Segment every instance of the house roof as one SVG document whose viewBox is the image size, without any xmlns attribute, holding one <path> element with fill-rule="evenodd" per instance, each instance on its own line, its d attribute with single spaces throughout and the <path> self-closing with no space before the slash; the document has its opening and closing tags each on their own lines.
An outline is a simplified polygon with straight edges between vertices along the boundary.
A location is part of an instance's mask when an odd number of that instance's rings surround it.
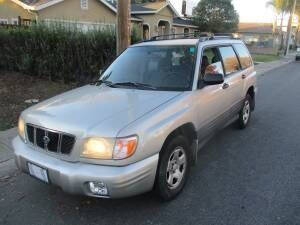
<svg viewBox="0 0 300 225">
<path fill-rule="evenodd" d="M 158 12 L 164 8 L 168 6 L 170 6 L 170 7 L 175 14 L 178 14 L 174 7 L 173 7 L 169 1 L 163 1 L 161 2 L 152 2 L 140 4 L 131 4 L 131 13 L 134 14 L 143 14 L 152 13 L 154 14 Z M 115 0 L 99 0 L 114 8 L 115 11 L 117 7 L 117 1 Z"/>
<path fill-rule="evenodd" d="M 164 9 L 164 8 L 169 7 L 175 15 L 179 17 L 180 16 L 179 14 L 172 4 L 167 0 L 166 1 L 160 2 L 152 2 L 141 4 L 132 4 L 131 7 L 131 13 L 134 14 L 155 14 L 159 12 Z"/>
<path fill-rule="evenodd" d="M 173 19 L 173 25 L 176 26 L 187 26 L 196 28 L 198 27 L 194 25 L 192 20 L 191 19 L 176 17 L 174 18 Z"/>
<path fill-rule="evenodd" d="M 157 13 L 166 7 L 170 7 L 170 8 L 174 13 L 175 15 L 179 17 L 178 13 L 171 3 L 167 0 L 166 1 L 158 2 L 153 2 L 142 4 L 131 4 L 131 9 L 132 19 L 137 20 L 143 20 L 139 18 L 134 14 L 153 14 Z M 25 9 L 30 10 L 37 11 L 48 7 L 53 5 L 65 1 L 63 0 L 11 0 Z M 110 9 L 116 13 L 117 11 L 116 1 L 108 0 L 98 0 L 101 2 Z"/>
<path fill-rule="evenodd" d="M 145 8 L 148 8 L 154 10 L 158 10 L 164 7 L 169 3 L 167 2 L 151 2 L 143 4 Z"/>
<path fill-rule="evenodd" d="M 25 9 L 28 10 L 40 10 L 53 5 L 65 1 L 63 0 L 10 0 L 12 1 L 18 5 L 19 5 Z"/>
<path fill-rule="evenodd" d="M 262 34 L 272 34 L 273 32 L 273 24 L 271 23 L 240 23 L 238 29 L 237 33 L 245 33 Z"/>
<path fill-rule="evenodd" d="M 141 4 L 131 4 L 131 9 L 133 12 L 136 11 L 151 12 L 155 11 L 151 8 L 148 8 L 145 6 Z"/>
</svg>

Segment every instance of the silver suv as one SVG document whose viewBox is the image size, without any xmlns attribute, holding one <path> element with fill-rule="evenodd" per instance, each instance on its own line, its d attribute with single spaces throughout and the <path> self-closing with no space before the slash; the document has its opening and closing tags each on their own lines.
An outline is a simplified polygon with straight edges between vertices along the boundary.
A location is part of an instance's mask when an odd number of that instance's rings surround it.
<svg viewBox="0 0 300 225">
<path fill-rule="evenodd" d="M 236 121 L 242 129 L 248 125 L 255 106 L 256 84 L 256 74 L 250 54 L 242 41 L 224 37 L 200 38 L 167 39 L 169 40 L 155 40 L 144 42 L 131 46 L 114 61 L 95 83 L 62 94 L 33 106 L 22 113 L 19 120 L 18 128 L 19 136 L 13 140 L 16 163 L 21 170 L 46 183 L 60 186 L 65 192 L 105 198 L 120 198 L 140 194 L 154 189 L 162 199 L 170 200 L 180 193 L 188 179 L 191 167 L 197 160 L 197 152 L 215 132 Z"/>
</svg>

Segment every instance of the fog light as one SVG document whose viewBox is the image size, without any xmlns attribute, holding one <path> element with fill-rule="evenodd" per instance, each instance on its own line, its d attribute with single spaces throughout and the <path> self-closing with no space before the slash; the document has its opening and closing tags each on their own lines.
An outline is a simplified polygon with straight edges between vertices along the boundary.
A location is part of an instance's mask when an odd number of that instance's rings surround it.
<svg viewBox="0 0 300 225">
<path fill-rule="evenodd" d="M 108 195 L 108 191 L 106 185 L 102 182 L 89 182 L 89 188 L 92 193 L 96 195 L 99 195 L 104 196 Z"/>
</svg>

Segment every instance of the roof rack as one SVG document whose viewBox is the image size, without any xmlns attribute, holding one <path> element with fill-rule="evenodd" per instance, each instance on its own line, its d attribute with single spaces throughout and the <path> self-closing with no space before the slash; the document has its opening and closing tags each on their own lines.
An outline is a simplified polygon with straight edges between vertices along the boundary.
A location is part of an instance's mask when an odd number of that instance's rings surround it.
<svg viewBox="0 0 300 225">
<path fill-rule="evenodd" d="M 187 33 L 171 34 L 165 35 L 153 36 L 151 39 L 142 41 L 143 42 L 155 41 L 166 40 L 186 39 L 199 39 L 199 41 L 215 40 L 228 39 L 239 39 L 234 37 L 234 34 L 230 33 L 206 33 L 197 32 L 193 33 Z"/>
<path fill-rule="evenodd" d="M 182 39 L 193 39 L 206 38 L 210 38 L 210 36 L 206 33 L 194 32 L 196 33 L 186 33 L 170 34 L 164 35 L 154 36 L 149 40 L 145 40 L 148 41 L 152 41 L 165 40 Z"/>
</svg>

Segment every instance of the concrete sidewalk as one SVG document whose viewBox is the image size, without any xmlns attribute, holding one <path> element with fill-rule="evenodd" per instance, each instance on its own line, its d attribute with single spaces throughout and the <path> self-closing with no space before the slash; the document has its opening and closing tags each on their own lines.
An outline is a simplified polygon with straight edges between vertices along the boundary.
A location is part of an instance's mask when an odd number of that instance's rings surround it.
<svg viewBox="0 0 300 225">
<path fill-rule="evenodd" d="M 13 128 L 8 130 L 0 132 L 0 183 L 2 179 L 3 180 L 8 179 L 17 171 L 16 165 L 15 167 L 13 152 L 11 144 L 13 138 L 16 137 L 17 133 L 17 128 Z"/>
</svg>

